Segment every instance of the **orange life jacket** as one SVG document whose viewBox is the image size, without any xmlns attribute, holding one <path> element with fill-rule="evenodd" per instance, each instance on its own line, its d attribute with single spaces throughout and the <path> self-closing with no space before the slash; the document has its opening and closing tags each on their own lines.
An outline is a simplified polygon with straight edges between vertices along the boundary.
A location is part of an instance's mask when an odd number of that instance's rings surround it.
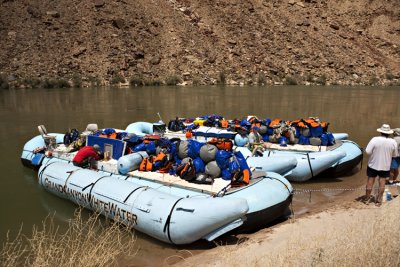
<svg viewBox="0 0 400 267">
<path fill-rule="evenodd" d="M 173 162 L 171 161 L 169 161 L 165 166 L 160 168 L 158 171 L 158 172 L 163 173 L 169 173 L 169 172 L 173 165 Z"/>
<path fill-rule="evenodd" d="M 210 144 L 211 144 L 215 145 L 218 149 L 223 150 L 232 150 L 233 144 L 233 142 L 231 140 L 222 138 L 213 138 L 207 142 Z"/>
<path fill-rule="evenodd" d="M 225 120 L 219 120 L 219 126 L 222 128 L 228 128 L 229 126 L 229 122 Z"/>
<path fill-rule="evenodd" d="M 193 135 L 191 128 L 190 130 L 188 130 L 185 134 L 186 139 L 190 139 L 194 136 Z"/>
<path fill-rule="evenodd" d="M 279 119 L 275 119 L 271 121 L 269 125 L 269 127 L 273 127 L 280 124 L 280 123 L 283 121 Z"/>
<path fill-rule="evenodd" d="M 153 171 L 155 167 L 159 169 L 165 167 L 169 161 L 168 155 L 161 151 L 157 155 L 152 157 L 153 167 Z"/>
<path fill-rule="evenodd" d="M 313 128 L 320 126 L 320 123 L 316 121 L 314 120 L 316 119 L 310 118 L 309 119 L 305 119 L 304 122 L 311 127 L 315 127 Z"/>
<path fill-rule="evenodd" d="M 190 181 L 196 178 L 196 172 L 195 167 L 191 161 L 189 161 L 189 162 L 185 164 L 180 164 L 182 165 L 178 166 L 176 172 L 178 176 L 185 180 Z"/>
<path fill-rule="evenodd" d="M 143 159 L 139 167 L 140 172 L 141 171 L 157 171 L 163 173 L 168 173 L 173 164 L 168 155 L 161 151 L 158 155 L 149 157 Z"/>
<path fill-rule="evenodd" d="M 151 171 L 153 170 L 153 166 L 152 157 L 147 157 L 149 158 L 143 158 L 143 159 L 140 164 L 139 169 L 141 171 Z"/>
<path fill-rule="evenodd" d="M 250 171 L 249 169 L 245 169 L 242 171 L 237 172 L 233 175 L 231 185 L 233 187 L 238 187 L 246 185 L 248 185 L 250 180 Z"/>
<path fill-rule="evenodd" d="M 100 134 L 99 137 L 107 138 L 112 139 L 117 139 L 117 133 L 115 132 L 108 135 L 106 134 Z"/>
</svg>

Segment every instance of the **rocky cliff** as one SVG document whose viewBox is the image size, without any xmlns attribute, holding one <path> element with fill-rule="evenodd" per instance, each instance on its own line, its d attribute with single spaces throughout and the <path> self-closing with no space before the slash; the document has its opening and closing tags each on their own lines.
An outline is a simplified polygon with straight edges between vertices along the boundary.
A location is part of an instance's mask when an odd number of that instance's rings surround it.
<svg viewBox="0 0 400 267">
<path fill-rule="evenodd" d="M 69 0 L 48 1 L 42 0 L 3 0 L 0 7 L 0 72 L 10 82 L 28 78 L 32 79 L 63 78 L 67 80 L 100 81 L 104 83 L 123 78 L 141 83 L 145 81 L 164 82 L 173 76 L 187 83 L 213 84 L 219 81 L 234 84 L 242 83 L 289 84 L 388 84 L 400 82 L 400 0 L 191 0 L 89 0 L 85 1 Z"/>
</svg>

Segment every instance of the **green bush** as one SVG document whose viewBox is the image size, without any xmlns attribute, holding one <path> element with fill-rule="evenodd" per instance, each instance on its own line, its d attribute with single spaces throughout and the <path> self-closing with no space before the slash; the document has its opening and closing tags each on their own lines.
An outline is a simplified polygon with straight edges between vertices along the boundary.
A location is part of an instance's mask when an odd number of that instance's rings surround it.
<svg viewBox="0 0 400 267">
<path fill-rule="evenodd" d="M 142 76 L 133 76 L 130 80 L 130 82 L 129 80 L 130 85 L 135 86 L 143 86 L 145 84 L 144 80 Z"/>
<path fill-rule="evenodd" d="M 320 85 L 326 85 L 327 81 L 327 76 L 324 74 L 321 75 L 321 76 L 316 79 L 316 83 Z"/>
<path fill-rule="evenodd" d="M 0 89 L 9 89 L 9 84 L 5 76 L 1 75 L 0 76 Z"/>
<path fill-rule="evenodd" d="M 378 85 L 379 81 L 379 78 L 375 76 L 372 76 L 369 80 L 369 85 Z"/>
<path fill-rule="evenodd" d="M 194 77 L 192 83 L 194 86 L 200 85 L 201 84 L 201 80 L 197 77 Z"/>
<path fill-rule="evenodd" d="M 180 76 L 179 78 L 177 75 L 170 75 L 172 76 L 168 76 L 165 81 L 166 85 L 171 86 L 176 85 L 181 82 Z"/>
<path fill-rule="evenodd" d="M 79 88 L 83 87 L 82 86 L 82 77 L 78 74 L 74 74 L 72 78 L 72 82 L 74 87 Z"/>
<path fill-rule="evenodd" d="M 287 85 L 297 85 L 298 83 L 295 77 L 288 75 L 285 77 L 285 81 L 284 84 Z"/>
<path fill-rule="evenodd" d="M 46 79 L 42 81 L 41 85 L 42 87 L 47 89 L 56 88 L 69 88 L 70 86 L 70 85 L 67 80 L 60 78 L 62 79 L 47 79 L 46 77 Z"/>
<path fill-rule="evenodd" d="M 116 75 L 114 75 L 111 80 L 110 83 L 113 85 L 120 83 L 124 83 L 125 82 L 125 78 L 122 76 L 118 74 Z"/>
<path fill-rule="evenodd" d="M 70 85 L 67 80 L 63 79 L 60 79 L 56 81 L 56 87 L 59 88 L 69 88 L 70 86 Z"/>
<path fill-rule="evenodd" d="M 266 83 L 266 77 L 264 73 L 265 72 L 259 72 L 258 75 L 257 81 L 258 85 L 265 85 Z"/>
<path fill-rule="evenodd" d="M 310 82 L 310 83 L 314 82 L 314 75 L 310 73 L 308 73 L 305 77 L 305 81 Z"/>
<path fill-rule="evenodd" d="M 43 80 L 41 84 L 42 87 L 46 89 L 48 89 L 55 88 L 56 86 L 56 82 L 53 80 L 51 79 L 47 79 L 47 78 Z"/>
<path fill-rule="evenodd" d="M 156 78 L 157 79 L 148 79 L 144 81 L 144 85 L 147 86 L 158 86 L 162 85 L 162 81 L 161 80 Z"/>
<path fill-rule="evenodd" d="M 26 78 L 21 82 L 24 82 L 22 83 L 28 87 L 32 88 L 36 88 L 40 87 L 41 82 L 40 79 L 34 78 Z"/>
<path fill-rule="evenodd" d="M 222 85 L 226 84 L 226 76 L 224 71 L 222 71 L 219 73 L 218 84 L 222 84 Z"/>
<path fill-rule="evenodd" d="M 101 84 L 101 82 L 99 78 L 94 76 L 90 76 L 88 79 L 88 82 L 89 80 L 91 86 L 94 87 L 99 87 Z"/>
</svg>

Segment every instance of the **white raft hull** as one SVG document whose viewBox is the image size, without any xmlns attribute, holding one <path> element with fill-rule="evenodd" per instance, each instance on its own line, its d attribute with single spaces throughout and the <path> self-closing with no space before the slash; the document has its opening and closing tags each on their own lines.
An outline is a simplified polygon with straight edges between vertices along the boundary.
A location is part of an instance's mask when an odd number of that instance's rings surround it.
<svg viewBox="0 0 400 267">
<path fill-rule="evenodd" d="M 221 235 L 241 225 L 249 208 L 246 200 L 241 198 L 201 197 L 181 197 L 164 193 L 148 187 L 136 184 L 132 181 L 126 181 L 117 177 L 110 177 L 109 173 L 99 172 L 80 168 L 64 162 L 56 162 L 41 166 L 39 172 L 39 182 L 47 191 L 72 201 L 77 204 L 89 209 L 97 211 L 108 217 L 121 222 L 137 230 L 162 241 L 174 244 L 188 244 L 200 239 L 212 240 Z"/>
</svg>

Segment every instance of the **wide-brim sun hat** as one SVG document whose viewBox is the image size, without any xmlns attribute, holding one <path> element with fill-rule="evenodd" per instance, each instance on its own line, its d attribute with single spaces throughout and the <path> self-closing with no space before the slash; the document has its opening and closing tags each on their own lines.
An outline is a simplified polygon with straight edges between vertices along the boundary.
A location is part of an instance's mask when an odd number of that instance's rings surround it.
<svg viewBox="0 0 400 267">
<path fill-rule="evenodd" d="M 387 124 L 383 124 L 380 128 L 377 129 L 378 132 L 386 134 L 393 134 L 394 131 L 389 127 L 391 126 Z"/>
<path fill-rule="evenodd" d="M 393 128 L 394 135 L 399 136 L 400 136 L 400 128 L 395 128 L 394 130 Z"/>
</svg>

